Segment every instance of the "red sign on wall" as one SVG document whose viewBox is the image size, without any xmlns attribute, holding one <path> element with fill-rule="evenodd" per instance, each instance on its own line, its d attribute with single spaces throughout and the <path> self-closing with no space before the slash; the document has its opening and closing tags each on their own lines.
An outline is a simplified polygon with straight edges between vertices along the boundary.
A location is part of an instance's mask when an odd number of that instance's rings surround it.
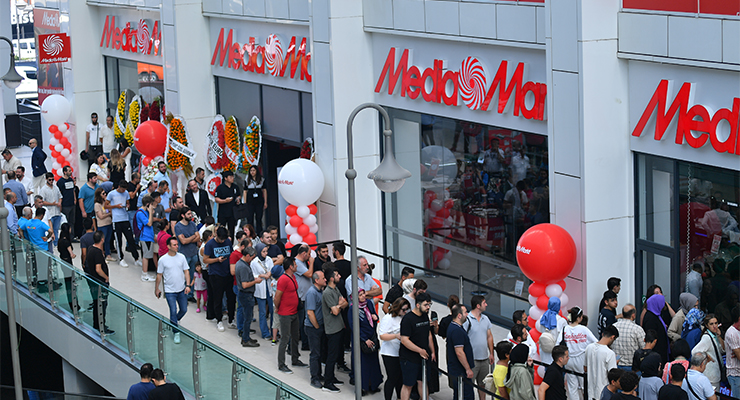
<svg viewBox="0 0 740 400">
<path fill-rule="evenodd" d="M 696 13 L 705 14 L 728 15 L 740 15 L 740 0 L 623 0 L 622 4 L 624 9 L 648 10 L 652 11 Z"/>
<path fill-rule="evenodd" d="M 38 35 L 39 59 L 39 63 L 44 64 L 65 62 L 69 61 L 71 57 L 70 38 L 66 33 L 52 33 L 54 34 Z"/>
</svg>

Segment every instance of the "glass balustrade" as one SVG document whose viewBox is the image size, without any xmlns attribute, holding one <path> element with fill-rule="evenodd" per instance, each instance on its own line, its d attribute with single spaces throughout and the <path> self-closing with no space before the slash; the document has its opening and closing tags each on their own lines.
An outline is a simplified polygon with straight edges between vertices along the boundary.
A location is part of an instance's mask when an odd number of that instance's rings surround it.
<svg viewBox="0 0 740 400">
<path fill-rule="evenodd" d="M 130 357 L 136 364 L 148 362 L 166 372 L 168 381 L 175 382 L 184 391 L 197 398 L 204 397 L 214 399 L 230 398 L 251 399 L 259 398 L 274 399 L 280 390 L 278 398 L 287 399 L 309 399 L 311 398 L 182 327 L 175 328 L 166 317 L 155 312 L 120 292 L 89 277 L 81 270 L 65 262 L 52 254 L 18 238 L 11 237 L 11 256 L 15 285 L 28 291 L 37 298 L 39 304 L 74 319 L 81 330 L 98 337 Z M 176 349 L 172 339 L 176 329 L 180 334 L 181 342 Z M 106 329 L 116 331 L 115 335 L 106 333 Z M 4 270 L 0 267 L 0 277 Z"/>
</svg>

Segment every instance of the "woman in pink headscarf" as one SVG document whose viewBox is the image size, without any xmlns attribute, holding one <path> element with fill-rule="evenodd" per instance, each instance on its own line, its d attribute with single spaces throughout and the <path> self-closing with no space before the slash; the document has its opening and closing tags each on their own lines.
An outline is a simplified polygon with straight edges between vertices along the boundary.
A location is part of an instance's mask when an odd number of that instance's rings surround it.
<svg viewBox="0 0 740 400">
<path fill-rule="evenodd" d="M 379 340 L 376 330 L 378 322 L 378 317 L 372 300 L 367 301 L 365 291 L 359 288 L 358 295 L 359 317 L 359 326 L 361 346 L 361 371 L 362 375 L 359 379 L 363 393 L 367 393 L 372 394 L 380 391 L 379 387 L 383 380 L 378 353 L 379 349 Z M 354 380 L 356 385 L 358 377 L 350 373 L 350 378 Z M 350 316 L 349 321 L 350 331 L 354 328 L 352 325 L 352 319 Z M 354 352 L 352 352 L 352 362 L 354 367 Z M 351 298 L 351 303 L 355 300 Z M 352 371 L 356 371 L 355 367 Z"/>
</svg>

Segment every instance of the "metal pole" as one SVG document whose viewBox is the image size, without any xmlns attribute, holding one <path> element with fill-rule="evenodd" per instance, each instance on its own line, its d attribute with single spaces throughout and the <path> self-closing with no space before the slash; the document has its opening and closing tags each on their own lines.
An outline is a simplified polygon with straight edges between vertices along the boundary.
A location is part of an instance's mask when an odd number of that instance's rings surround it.
<svg viewBox="0 0 740 400">
<path fill-rule="evenodd" d="M 10 247 L 10 241 L 9 232 L 7 228 L 7 219 L 9 212 L 7 208 L 1 206 L 0 211 L 0 243 L 3 253 L 3 261 L 5 284 L 7 303 L 7 311 L 12 363 L 13 367 L 13 373 L 15 397 L 16 400 L 23 400 L 23 396 L 21 376 L 21 370 L 16 322 L 15 309 L 13 293 L 12 270 L 12 257 L 9 251 Z"/>
<path fill-rule="evenodd" d="M 462 400 L 464 399 L 463 392 L 464 387 L 463 384 L 463 376 L 458 376 L 457 384 L 458 390 L 458 396 L 456 400 Z"/>
<path fill-rule="evenodd" d="M 374 108 L 383 116 L 386 128 L 390 127 L 390 119 L 387 113 L 380 105 L 370 103 L 366 103 L 359 106 L 353 110 L 348 119 L 347 126 L 347 148 L 348 168 L 345 175 L 348 180 L 350 243 L 350 253 L 352 289 L 352 337 L 352 349 L 354 361 L 352 368 L 355 381 L 355 396 L 356 400 L 362 400 L 362 389 L 361 360 L 359 324 L 359 306 L 357 302 L 358 292 L 357 255 L 356 208 L 355 180 L 357 173 L 354 167 L 353 155 L 352 124 L 357 114 L 364 109 L 369 108 Z"/>
<path fill-rule="evenodd" d="M 428 387 L 427 385 L 428 383 L 427 370 L 428 372 L 427 365 L 428 360 L 424 359 L 422 359 L 422 387 L 421 400 L 427 400 L 428 398 Z"/>
</svg>

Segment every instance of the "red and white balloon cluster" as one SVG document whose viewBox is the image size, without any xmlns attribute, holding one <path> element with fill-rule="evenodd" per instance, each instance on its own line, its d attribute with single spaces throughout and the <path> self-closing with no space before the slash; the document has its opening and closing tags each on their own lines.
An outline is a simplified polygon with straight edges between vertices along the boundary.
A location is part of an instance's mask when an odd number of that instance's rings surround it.
<svg viewBox="0 0 740 400">
<path fill-rule="evenodd" d="M 317 208 L 314 204 L 320 197 L 324 189 L 324 176 L 319 166 L 310 160 L 299 158 L 287 163 L 281 170 L 278 177 L 278 188 L 281 196 L 292 205 L 286 206 L 287 222 L 285 230 L 289 240 L 285 247 L 289 248 L 300 243 L 316 244 L 318 228 L 316 217 Z"/>
<path fill-rule="evenodd" d="M 63 177 L 62 167 L 71 166 L 75 158 L 71 141 L 74 133 L 69 129 L 70 125 L 66 122 L 69 117 L 71 110 L 71 106 L 66 98 L 58 94 L 54 94 L 44 99 L 41 108 L 41 114 L 45 121 L 49 123 L 50 141 L 49 147 L 53 160 L 52 171 L 56 177 Z"/>
<path fill-rule="evenodd" d="M 516 249 L 516 255 L 517 261 L 523 273 L 534 282 L 529 287 L 529 301 L 531 306 L 527 323 L 532 328 L 528 334 L 537 343 L 544 329 L 538 322 L 548 307 L 550 297 L 559 297 L 561 304 L 561 310 L 567 309 L 568 297 L 565 292 L 566 284 L 564 280 L 572 270 L 576 262 L 577 250 L 574 241 L 565 229 L 553 224 L 543 223 L 529 228 L 519 239 Z M 541 383 L 542 371 L 538 371 L 538 375 L 535 375 L 535 384 Z"/>
<path fill-rule="evenodd" d="M 439 199 L 437 193 L 431 190 L 427 190 L 424 194 L 424 206 L 426 211 L 427 227 L 427 233 L 432 237 L 438 235 L 445 239 L 451 234 L 451 227 L 454 221 L 450 217 L 454 201 L 450 199 L 445 200 Z M 432 258 L 430 269 L 437 268 L 445 270 L 450 268 L 451 264 L 452 253 L 446 249 L 439 247 L 434 250 Z"/>
</svg>

